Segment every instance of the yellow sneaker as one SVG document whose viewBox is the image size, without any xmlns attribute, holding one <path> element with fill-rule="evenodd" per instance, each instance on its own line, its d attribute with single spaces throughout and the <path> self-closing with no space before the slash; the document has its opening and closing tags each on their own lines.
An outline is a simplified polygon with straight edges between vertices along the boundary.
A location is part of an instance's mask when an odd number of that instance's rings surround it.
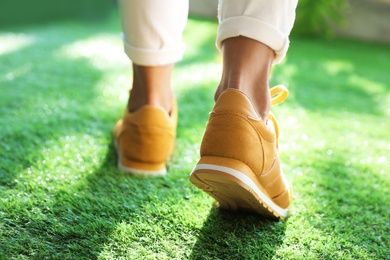
<svg viewBox="0 0 390 260">
<path fill-rule="evenodd" d="M 162 175 L 166 174 L 166 162 L 173 151 L 176 133 L 177 117 L 177 105 L 175 100 L 174 100 L 170 116 L 163 108 L 152 106 L 145 106 L 131 114 L 127 108 L 122 119 L 117 122 L 114 128 L 114 133 L 115 143 L 118 155 L 118 168 L 126 172 L 137 175 Z"/>
<path fill-rule="evenodd" d="M 270 114 L 266 123 L 260 119 L 249 99 L 242 91 L 230 89 L 223 92 L 218 99 L 210 116 L 202 142 L 200 150 L 200 159 L 190 175 L 190 180 L 193 184 L 207 193 L 217 200 L 221 209 L 252 211 L 265 216 L 274 217 L 283 219 L 287 217 L 289 204 L 292 198 L 292 189 L 285 177 L 280 165 L 277 146 L 278 128 L 275 117 Z M 283 86 L 278 86 L 271 89 L 272 104 L 277 104 L 285 100 L 289 91 Z"/>
</svg>

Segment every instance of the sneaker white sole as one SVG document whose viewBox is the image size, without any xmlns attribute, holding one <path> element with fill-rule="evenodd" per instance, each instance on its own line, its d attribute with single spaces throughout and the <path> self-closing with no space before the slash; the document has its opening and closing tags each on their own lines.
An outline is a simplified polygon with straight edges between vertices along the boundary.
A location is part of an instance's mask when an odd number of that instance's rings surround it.
<svg viewBox="0 0 390 260">
<path fill-rule="evenodd" d="M 212 164 L 203 164 L 199 163 L 194 169 L 190 177 L 190 181 L 196 186 L 204 191 L 217 200 L 220 208 L 231 210 L 239 210 L 256 212 L 267 217 L 271 217 L 285 219 L 288 215 L 288 209 L 281 208 L 271 200 L 251 178 L 249 178 L 247 174 L 232 168 L 224 166 Z M 245 170 L 250 170 L 247 166 Z"/>
<path fill-rule="evenodd" d="M 124 166 L 120 163 L 120 158 L 119 156 L 118 163 L 118 169 L 122 171 L 133 175 L 146 176 L 161 176 L 166 175 L 167 171 L 166 169 L 156 171 L 146 170 L 142 170 Z"/>
</svg>

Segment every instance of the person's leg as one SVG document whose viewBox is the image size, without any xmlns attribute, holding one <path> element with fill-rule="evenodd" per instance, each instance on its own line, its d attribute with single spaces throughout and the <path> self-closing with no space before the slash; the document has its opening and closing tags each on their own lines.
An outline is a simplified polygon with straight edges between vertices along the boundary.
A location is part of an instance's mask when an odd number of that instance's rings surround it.
<svg viewBox="0 0 390 260">
<path fill-rule="evenodd" d="M 282 101 L 287 95 L 287 90 L 281 87 L 271 89 L 272 94 L 281 94 L 277 99 L 272 98 L 268 88 L 271 66 L 283 58 L 288 48 L 288 36 L 292 27 L 295 15 L 296 0 L 244 0 L 240 1 L 230 0 L 220 0 L 220 8 L 219 13 L 220 23 L 217 44 L 223 55 L 223 71 L 221 80 L 215 94 L 216 103 L 210 116 L 202 142 L 200 152 L 201 158 L 191 174 L 190 181 L 216 199 L 222 208 L 233 210 L 251 210 L 263 215 L 286 218 L 292 194 L 290 185 L 285 178 L 280 164 L 277 147 L 278 127 L 275 118 L 269 111 L 270 105 Z"/>
<path fill-rule="evenodd" d="M 220 93 L 227 88 L 234 88 L 242 90 L 250 98 L 261 118 L 265 120 L 269 112 L 270 103 L 269 86 L 270 71 L 273 64 L 281 61 L 287 52 L 289 41 L 288 37 L 293 25 L 297 0 L 256 1 L 248 0 L 239 1 L 231 0 L 220 0 L 219 11 L 219 20 L 220 24 L 217 41 L 218 48 L 222 51 L 223 59 L 223 72 L 221 81 L 216 93 L 215 98 L 217 99 Z"/>
<path fill-rule="evenodd" d="M 184 51 L 184 45 L 182 41 L 182 34 L 187 20 L 188 10 L 188 1 L 182 0 L 120 0 L 120 6 L 125 47 L 125 51 L 132 62 L 133 81 L 127 108 L 122 119 L 117 122 L 114 129 L 114 134 L 118 157 L 118 167 L 128 173 L 146 175 L 158 175 L 166 173 L 166 162 L 172 152 L 175 139 L 177 118 L 177 109 L 171 86 L 171 76 L 174 63 L 181 59 Z"/>
<path fill-rule="evenodd" d="M 162 107 L 168 112 L 171 110 L 173 94 L 170 81 L 174 63 L 181 59 L 184 51 L 184 45 L 182 42 L 182 34 L 187 20 L 188 10 L 188 1 L 182 0 L 167 0 L 163 1 L 153 0 L 120 0 L 120 6 L 125 46 L 125 51 L 129 57 L 133 64 L 133 81 L 128 104 L 129 111 L 133 112 L 145 105 L 152 105 Z"/>
</svg>

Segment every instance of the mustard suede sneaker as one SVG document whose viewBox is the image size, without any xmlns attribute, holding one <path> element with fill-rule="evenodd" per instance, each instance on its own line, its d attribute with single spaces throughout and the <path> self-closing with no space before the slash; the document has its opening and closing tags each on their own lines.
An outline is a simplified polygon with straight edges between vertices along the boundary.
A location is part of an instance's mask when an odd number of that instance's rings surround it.
<svg viewBox="0 0 390 260">
<path fill-rule="evenodd" d="M 131 114 L 126 108 L 123 118 L 116 123 L 114 130 L 115 145 L 118 153 L 118 168 L 124 171 L 132 174 L 149 176 L 156 175 L 162 175 L 166 174 L 166 162 L 173 151 L 176 133 L 177 117 L 177 105 L 175 100 L 174 100 L 170 116 L 163 108 L 152 106 L 145 106 Z"/>
<path fill-rule="evenodd" d="M 229 89 L 222 93 L 218 99 L 212 112 L 201 144 L 200 153 L 201 158 L 190 175 L 190 181 L 196 186 L 215 198 L 220 208 L 232 210 L 239 210 L 256 212 L 265 216 L 283 219 L 287 217 L 289 204 L 292 198 L 292 189 L 285 177 L 280 165 L 277 146 L 277 140 L 279 132 L 275 117 L 270 113 L 267 123 L 260 119 L 249 99 L 243 92 L 237 90 Z M 278 86 L 271 89 L 272 105 L 277 104 L 285 100 L 288 95 L 288 90 L 283 86 Z"/>
</svg>

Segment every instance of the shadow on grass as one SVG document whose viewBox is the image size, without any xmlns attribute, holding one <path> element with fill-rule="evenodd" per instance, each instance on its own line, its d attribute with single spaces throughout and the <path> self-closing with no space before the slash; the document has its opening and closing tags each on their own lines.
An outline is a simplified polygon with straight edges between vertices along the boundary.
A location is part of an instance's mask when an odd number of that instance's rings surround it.
<svg viewBox="0 0 390 260">
<path fill-rule="evenodd" d="M 193 247 L 190 259 L 246 259 L 250 256 L 251 259 L 270 259 L 274 256 L 277 249 L 283 241 L 286 226 L 286 222 L 266 219 L 254 214 L 244 213 L 237 213 L 226 211 L 213 207 L 199 234 L 197 241 Z"/>
</svg>

